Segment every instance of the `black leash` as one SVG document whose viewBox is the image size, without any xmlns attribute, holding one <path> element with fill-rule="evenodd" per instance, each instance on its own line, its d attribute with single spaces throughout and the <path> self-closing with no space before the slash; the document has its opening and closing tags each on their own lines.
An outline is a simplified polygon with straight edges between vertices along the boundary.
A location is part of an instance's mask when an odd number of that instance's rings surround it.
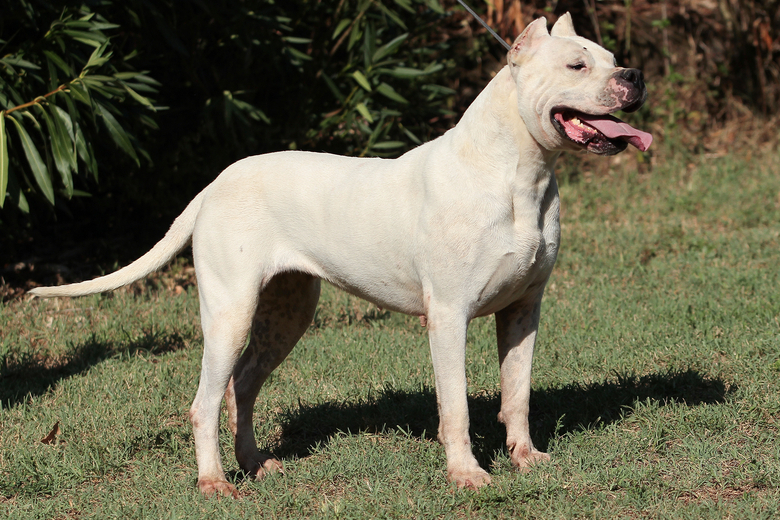
<svg viewBox="0 0 780 520">
<path fill-rule="evenodd" d="M 494 38 L 500 42 L 507 50 L 507 51 L 511 50 L 511 46 L 505 41 L 474 11 L 462 0 L 457 0 L 463 7 L 485 27 Z"/>
</svg>

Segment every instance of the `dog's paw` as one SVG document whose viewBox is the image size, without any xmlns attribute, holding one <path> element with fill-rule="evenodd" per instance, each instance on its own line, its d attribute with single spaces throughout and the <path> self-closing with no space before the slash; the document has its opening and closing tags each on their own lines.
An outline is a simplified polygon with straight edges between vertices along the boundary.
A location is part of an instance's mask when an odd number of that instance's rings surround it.
<svg viewBox="0 0 780 520">
<path fill-rule="evenodd" d="M 215 495 L 220 496 L 224 496 L 236 499 L 239 497 L 236 487 L 225 480 L 220 480 L 198 479 L 198 490 L 206 497 L 211 497 Z"/>
<path fill-rule="evenodd" d="M 448 480 L 456 484 L 459 489 L 463 489 L 463 488 L 475 490 L 491 483 L 491 477 L 485 470 L 481 468 L 470 470 L 452 470 L 448 471 Z"/>
<path fill-rule="evenodd" d="M 254 470 L 250 472 L 256 480 L 262 479 L 268 475 L 277 473 L 284 474 L 284 467 L 281 461 L 273 457 L 267 456 L 255 464 Z"/>
<path fill-rule="evenodd" d="M 245 453 L 237 459 L 241 468 L 247 476 L 255 480 L 259 480 L 270 474 L 279 473 L 284 473 L 284 468 L 281 461 L 274 457 L 254 450 L 254 452 L 248 455 Z"/>
<path fill-rule="evenodd" d="M 550 456 L 546 453 L 538 451 L 535 448 L 519 447 L 516 449 L 511 451 L 511 460 L 513 465 L 520 470 L 524 471 L 528 471 L 533 465 L 550 461 Z"/>
</svg>

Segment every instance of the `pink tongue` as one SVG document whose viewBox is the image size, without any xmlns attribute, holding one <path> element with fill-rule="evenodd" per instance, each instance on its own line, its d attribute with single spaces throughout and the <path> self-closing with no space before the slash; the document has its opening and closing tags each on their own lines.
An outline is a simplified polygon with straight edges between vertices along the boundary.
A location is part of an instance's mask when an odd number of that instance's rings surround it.
<svg viewBox="0 0 780 520">
<path fill-rule="evenodd" d="M 610 115 L 598 116 L 593 116 L 585 114 L 578 114 L 579 119 L 585 122 L 589 125 L 595 128 L 609 138 L 623 138 L 630 144 L 644 152 L 649 148 L 653 140 L 652 134 L 635 129 L 628 124 Z"/>
</svg>

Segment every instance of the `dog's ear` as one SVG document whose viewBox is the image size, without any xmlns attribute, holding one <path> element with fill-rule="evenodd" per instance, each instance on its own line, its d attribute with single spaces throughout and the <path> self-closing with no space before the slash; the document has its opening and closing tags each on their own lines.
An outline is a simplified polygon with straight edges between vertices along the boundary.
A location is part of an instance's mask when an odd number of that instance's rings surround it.
<svg viewBox="0 0 780 520">
<path fill-rule="evenodd" d="M 525 57 L 529 56 L 542 40 L 550 36 L 547 29 L 547 21 L 545 17 L 540 17 L 529 24 L 521 34 L 517 37 L 507 55 L 508 62 L 518 66 Z"/>
<path fill-rule="evenodd" d="M 551 35 L 557 37 L 570 37 L 577 36 L 573 24 L 571 14 L 567 12 L 558 18 L 551 31 Z"/>
</svg>

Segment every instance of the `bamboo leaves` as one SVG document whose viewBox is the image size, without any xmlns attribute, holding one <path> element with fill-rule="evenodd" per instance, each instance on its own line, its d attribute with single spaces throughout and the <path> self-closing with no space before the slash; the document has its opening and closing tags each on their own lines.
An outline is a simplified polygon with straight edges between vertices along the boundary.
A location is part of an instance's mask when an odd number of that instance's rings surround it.
<svg viewBox="0 0 780 520">
<path fill-rule="evenodd" d="M 370 84 L 362 72 L 358 70 L 355 70 L 352 75 L 356 82 L 364 89 L 369 92 L 372 90 Z"/>
<path fill-rule="evenodd" d="M 394 90 L 392 86 L 384 82 L 378 85 L 376 90 L 387 98 L 402 104 L 406 104 L 409 102 Z"/>
<path fill-rule="evenodd" d="M 0 114 L 0 208 L 3 208 L 8 181 L 8 152 L 6 138 L 5 113 L 3 110 Z"/>
<path fill-rule="evenodd" d="M 54 205 L 54 191 L 51 179 L 46 164 L 42 159 L 33 141 L 23 126 L 15 117 L 10 117 L 11 121 L 15 124 L 26 158 L 34 177 L 35 181 L 50 204 Z"/>
<path fill-rule="evenodd" d="M 100 103 L 96 103 L 97 114 L 101 116 L 104 124 L 114 142 L 126 153 L 133 158 L 137 165 L 141 165 L 131 141 L 129 137 L 117 120 L 105 106 Z"/>
<path fill-rule="evenodd" d="M 398 51 L 398 50 L 408 37 L 409 33 L 405 33 L 395 38 L 386 44 L 380 47 L 373 53 L 372 60 L 375 63 L 379 62 L 385 57 L 393 54 Z"/>
<path fill-rule="evenodd" d="M 51 149 L 55 166 L 60 175 L 61 180 L 69 199 L 72 195 L 73 191 L 73 184 L 71 174 L 71 162 L 68 156 L 68 152 L 67 133 L 61 123 L 58 125 L 59 120 L 58 116 L 51 117 L 51 114 L 42 105 L 37 105 L 45 122 L 49 134 Z M 49 105 L 48 110 L 52 110 L 51 105 Z"/>
<path fill-rule="evenodd" d="M 157 110 L 148 95 L 156 92 L 159 84 L 141 71 L 118 71 L 113 64 L 110 39 L 104 31 L 118 28 L 94 13 L 85 12 L 81 9 L 67 9 L 52 24 L 40 41 L 22 42 L 0 59 L 0 160 L 0 207 L 4 207 L 7 195 L 23 213 L 30 210 L 25 194 L 39 193 L 48 204 L 54 206 L 57 194 L 68 198 L 83 193 L 75 188 L 75 177 L 81 173 L 89 173 L 97 181 L 97 158 L 91 142 L 107 138 L 139 166 L 142 153 L 127 126 L 134 120 L 155 128 L 155 123 L 137 109 L 131 114 L 124 106 L 134 105 L 149 112 Z M 40 92 L 42 84 L 53 90 L 47 93 Z M 6 130 L 14 127 L 13 136 Z"/>
<path fill-rule="evenodd" d="M 443 10 L 437 0 L 378 0 L 372 1 L 359 0 L 346 3 L 343 12 L 350 15 L 331 22 L 335 28 L 329 37 L 335 43 L 329 52 L 332 57 L 338 57 L 343 65 L 335 70 L 324 68 L 317 74 L 327 91 L 331 92 L 340 109 L 328 113 L 320 125 L 320 132 L 330 131 L 355 136 L 354 140 L 361 143 L 350 152 L 357 154 L 392 155 L 407 146 L 421 142 L 413 132 L 402 124 L 400 107 L 424 104 L 434 113 L 449 94 L 442 91 L 424 92 L 418 87 L 419 95 L 413 100 L 405 94 L 415 91 L 414 85 L 430 81 L 430 77 L 444 69 L 444 65 L 436 59 L 436 54 L 421 34 L 425 32 L 417 22 L 422 15 L 429 19 L 442 14 Z"/>
</svg>

